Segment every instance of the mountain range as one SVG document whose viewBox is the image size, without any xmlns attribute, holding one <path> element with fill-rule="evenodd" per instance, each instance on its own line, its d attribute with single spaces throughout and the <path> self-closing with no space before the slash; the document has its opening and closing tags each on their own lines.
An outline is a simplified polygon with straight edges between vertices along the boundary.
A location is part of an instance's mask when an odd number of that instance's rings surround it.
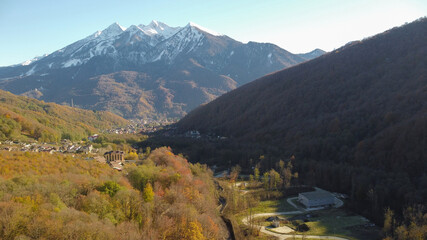
<svg viewBox="0 0 427 240">
<path fill-rule="evenodd" d="M 210 101 L 227 92 L 266 74 L 289 67 L 322 55 L 324 51 L 317 49 L 307 54 L 293 54 L 273 44 L 250 42 L 245 44 L 190 22 L 184 27 L 171 27 L 161 22 L 153 21 L 147 25 L 135 25 L 125 28 L 115 23 L 106 28 L 50 54 L 35 58 L 20 64 L 0 68 L 0 88 L 18 94 L 62 104 L 71 104 L 72 100 L 74 105 L 82 108 L 98 110 L 107 110 L 127 118 L 138 117 L 180 117 L 199 105 Z"/>
</svg>

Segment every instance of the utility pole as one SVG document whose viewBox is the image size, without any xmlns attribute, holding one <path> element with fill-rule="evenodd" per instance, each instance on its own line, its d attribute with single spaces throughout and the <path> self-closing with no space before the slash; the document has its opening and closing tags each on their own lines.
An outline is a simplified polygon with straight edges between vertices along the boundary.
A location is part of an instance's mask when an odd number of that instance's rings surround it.
<svg viewBox="0 0 427 240">
<path fill-rule="evenodd" d="M 73 100 L 73 98 L 71 98 L 71 107 L 74 107 Z"/>
</svg>

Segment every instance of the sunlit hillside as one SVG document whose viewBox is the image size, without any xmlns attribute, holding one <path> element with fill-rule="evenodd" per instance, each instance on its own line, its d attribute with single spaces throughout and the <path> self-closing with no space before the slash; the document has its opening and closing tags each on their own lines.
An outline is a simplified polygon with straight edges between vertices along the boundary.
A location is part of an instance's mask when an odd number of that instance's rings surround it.
<svg viewBox="0 0 427 240">
<path fill-rule="evenodd" d="M 48 103 L 23 96 L 17 96 L 5 91 L 0 90 L 0 140 L 32 139 L 47 142 L 55 142 L 65 138 L 73 140 L 80 140 L 85 137 L 102 129 L 108 129 L 116 126 L 125 125 L 128 121 L 110 112 L 100 111 L 92 111 L 73 108 L 52 103 Z"/>
</svg>

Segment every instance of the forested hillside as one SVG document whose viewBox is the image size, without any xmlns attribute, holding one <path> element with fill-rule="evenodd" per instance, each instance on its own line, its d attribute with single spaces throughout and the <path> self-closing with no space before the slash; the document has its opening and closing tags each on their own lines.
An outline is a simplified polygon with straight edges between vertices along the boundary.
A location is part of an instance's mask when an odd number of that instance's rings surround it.
<svg viewBox="0 0 427 240">
<path fill-rule="evenodd" d="M 30 98 L 21 96 L 17 96 L 5 91 L 0 90 L 0 140 L 32 139 L 47 142 L 56 142 L 62 139 L 80 140 L 85 137 L 102 129 L 108 129 L 113 127 L 127 124 L 127 120 L 108 112 L 102 111 L 94 111 L 78 109 L 51 103 L 47 103 Z"/>
<path fill-rule="evenodd" d="M 26 153 L 1 151 L 0 159 L 0 239 L 160 239 L 222 239 L 228 236 L 227 230 L 216 210 L 218 201 L 211 171 L 199 164 L 189 164 L 184 158 L 172 154 L 170 149 L 162 148 L 154 151 L 143 161 L 142 165 L 128 165 L 123 172 L 119 172 L 104 164 L 60 154 Z"/>
<path fill-rule="evenodd" d="M 244 153 L 244 143 L 251 143 L 258 148 L 271 150 L 278 157 L 287 158 L 294 155 L 297 160 L 298 171 L 303 182 L 324 186 L 331 190 L 346 192 L 351 196 L 353 207 L 380 222 L 386 206 L 399 211 L 405 206 L 415 204 L 424 204 L 427 197 L 427 35 L 427 19 L 424 18 L 364 40 L 353 42 L 335 51 L 308 62 L 264 77 L 237 89 L 190 113 L 176 125 L 181 131 L 198 130 L 203 134 L 212 134 L 228 137 L 231 141 L 238 142 Z"/>
</svg>

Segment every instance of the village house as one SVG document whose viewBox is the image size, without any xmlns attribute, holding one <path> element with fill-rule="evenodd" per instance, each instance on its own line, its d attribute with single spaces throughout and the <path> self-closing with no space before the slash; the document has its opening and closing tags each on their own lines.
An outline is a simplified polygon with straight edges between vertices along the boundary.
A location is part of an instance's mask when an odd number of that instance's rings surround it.
<svg viewBox="0 0 427 240">
<path fill-rule="evenodd" d="M 100 136 L 98 134 L 94 134 L 94 135 L 88 137 L 88 140 L 90 141 L 94 141 Z"/>
<path fill-rule="evenodd" d="M 318 189 L 318 191 L 299 193 L 298 197 L 298 201 L 300 202 L 307 208 L 327 207 L 332 206 L 335 204 L 335 197 L 330 193 L 326 191 L 319 191 Z"/>
<path fill-rule="evenodd" d="M 93 147 L 90 143 L 90 145 L 84 146 L 77 150 L 79 151 L 76 152 L 80 152 L 78 153 L 82 152 L 86 154 L 92 153 L 93 149 Z"/>
</svg>

